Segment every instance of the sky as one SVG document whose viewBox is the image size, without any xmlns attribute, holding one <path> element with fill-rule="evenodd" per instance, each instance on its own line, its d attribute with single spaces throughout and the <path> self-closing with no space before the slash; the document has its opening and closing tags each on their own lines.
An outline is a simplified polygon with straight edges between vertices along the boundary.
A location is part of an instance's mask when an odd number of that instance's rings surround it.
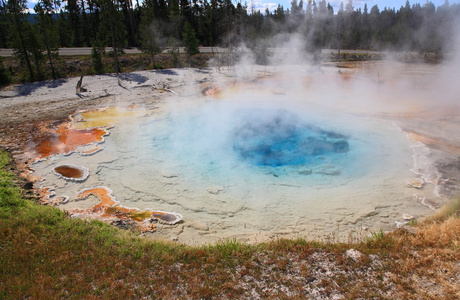
<svg viewBox="0 0 460 300">
<path fill-rule="evenodd" d="M 253 5 L 255 10 L 259 10 L 264 13 L 267 7 L 271 12 L 272 11 L 277 8 L 278 4 L 282 5 L 285 10 L 289 8 L 290 9 L 292 0 L 231 0 L 235 3 L 241 2 L 244 6 L 246 3 L 249 8 Z M 369 10 L 375 5 L 378 5 L 379 9 L 382 10 L 386 7 L 391 8 L 396 8 L 398 11 L 400 7 L 405 5 L 406 0 L 353 0 L 353 5 L 355 10 L 363 7 L 366 2 Z M 334 13 L 338 11 L 342 0 L 326 0 L 326 2 L 332 5 L 334 9 Z M 430 0 L 436 7 L 443 5 L 446 0 Z M 31 10 L 34 7 L 38 0 L 28 0 L 28 6 Z M 409 0 L 411 6 L 416 3 L 425 4 L 428 0 L 421 0 L 413 1 Z M 449 0 L 449 3 L 460 3 L 460 0 Z M 305 9 L 308 0 L 303 0 L 304 4 L 303 8 Z M 348 2 L 348 0 L 343 0 L 345 6 Z M 315 0 L 317 3 L 322 0 Z M 142 3 L 142 0 L 138 1 Z M 298 3 L 301 0 L 297 0 Z"/>
</svg>

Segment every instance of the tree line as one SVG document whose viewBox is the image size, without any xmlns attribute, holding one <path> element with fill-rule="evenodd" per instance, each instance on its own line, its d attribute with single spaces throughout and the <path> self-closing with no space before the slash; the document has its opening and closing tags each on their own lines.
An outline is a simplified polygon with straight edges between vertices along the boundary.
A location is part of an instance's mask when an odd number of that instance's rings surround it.
<svg viewBox="0 0 460 300">
<path fill-rule="evenodd" d="M 178 58 L 178 46 L 184 46 L 189 59 L 198 52 L 198 46 L 221 46 L 231 49 L 243 43 L 254 52 L 258 63 L 266 63 L 268 47 L 289 39 L 290 34 L 296 34 L 301 37 L 301 46 L 306 53 L 316 53 L 322 48 L 385 50 L 430 52 L 442 55 L 448 48 L 455 30 L 455 22 L 460 19 L 460 4 L 444 4 L 436 8 L 432 2 L 412 5 L 408 2 L 398 9 L 386 7 L 381 11 L 376 4 L 368 10 L 367 3 L 364 8 L 355 9 L 352 0 L 341 4 L 337 12 L 326 0 L 292 1 L 289 9 L 279 5 L 272 13 L 268 9 L 263 13 L 238 1 L 236 5 L 230 0 L 144 0 L 141 5 L 138 0 L 65 0 L 39 0 L 34 8 L 35 14 L 31 16 L 28 12 L 26 0 L 0 0 L 0 48 L 15 48 L 15 54 L 26 71 L 27 81 L 43 80 L 45 67 L 51 69 L 52 78 L 60 77 L 55 66 L 59 58 L 57 48 L 62 47 L 92 47 L 93 67 L 97 73 L 105 72 L 101 60 L 106 46 L 111 47 L 117 73 L 121 71 L 118 62 L 118 56 L 124 47 L 140 47 L 148 54 L 155 66 L 155 57 L 163 48 L 168 47 L 172 56 Z"/>
</svg>

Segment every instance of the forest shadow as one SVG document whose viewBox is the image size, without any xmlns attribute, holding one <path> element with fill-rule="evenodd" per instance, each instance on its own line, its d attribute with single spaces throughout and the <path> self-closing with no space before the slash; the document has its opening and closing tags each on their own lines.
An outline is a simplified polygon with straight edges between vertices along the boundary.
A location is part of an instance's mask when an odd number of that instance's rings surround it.
<svg viewBox="0 0 460 300">
<path fill-rule="evenodd" d="M 145 76 L 139 74 L 133 73 L 122 73 L 124 74 L 120 74 L 120 79 L 127 81 L 132 81 L 136 82 L 140 84 L 144 83 L 149 80 L 149 78 Z"/>
<path fill-rule="evenodd" d="M 140 84 L 144 83 L 149 80 L 149 78 L 145 76 L 139 74 L 133 73 L 120 73 L 119 76 L 120 80 L 136 82 Z M 112 78 L 116 78 L 118 76 L 114 73 L 108 73 L 104 74 L 101 74 L 101 76 L 107 76 Z"/>
<path fill-rule="evenodd" d="M 56 88 L 62 85 L 67 82 L 67 79 L 58 79 L 56 80 L 44 81 L 31 83 L 23 84 L 16 86 L 15 90 L 18 96 L 27 96 L 31 94 L 33 92 L 42 87 L 46 87 L 51 89 Z"/>
<path fill-rule="evenodd" d="M 167 69 L 163 70 L 157 70 L 153 71 L 153 72 L 165 75 L 167 75 L 175 76 L 180 75 L 175 71 L 170 69 Z"/>
</svg>

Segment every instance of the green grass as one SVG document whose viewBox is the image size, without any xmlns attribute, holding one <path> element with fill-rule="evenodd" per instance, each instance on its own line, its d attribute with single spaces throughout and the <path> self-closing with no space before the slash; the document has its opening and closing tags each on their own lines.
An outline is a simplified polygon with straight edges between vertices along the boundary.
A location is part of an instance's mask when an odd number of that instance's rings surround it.
<svg viewBox="0 0 460 300">
<path fill-rule="evenodd" d="M 432 298 L 418 281 L 412 278 L 428 278 L 441 288 L 443 299 L 453 299 L 460 292 L 460 288 L 446 278 L 455 278 L 456 264 L 460 257 L 458 206 L 443 221 L 423 222 L 415 236 L 401 230 L 390 234 L 376 233 L 367 241 L 355 244 L 329 244 L 298 239 L 294 240 L 279 239 L 266 244 L 250 245 L 233 240 L 200 247 L 191 247 L 170 242 L 160 242 L 140 237 L 98 221 L 89 221 L 71 218 L 57 208 L 39 205 L 23 196 L 23 191 L 15 185 L 16 177 L 7 171 L 10 163 L 8 155 L 0 150 L 0 299 L 41 299 L 68 298 L 72 299 L 91 298 L 116 299 L 136 298 L 181 299 L 230 299 L 253 298 L 255 294 L 266 299 L 302 299 L 319 295 L 326 298 L 338 293 L 345 298 Z M 361 261 L 353 261 L 345 258 L 344 253 L 349 248 L 357 249 L 365 255 Z M 377 264 L 370 255 L 381 257 Z"/>
</svg>

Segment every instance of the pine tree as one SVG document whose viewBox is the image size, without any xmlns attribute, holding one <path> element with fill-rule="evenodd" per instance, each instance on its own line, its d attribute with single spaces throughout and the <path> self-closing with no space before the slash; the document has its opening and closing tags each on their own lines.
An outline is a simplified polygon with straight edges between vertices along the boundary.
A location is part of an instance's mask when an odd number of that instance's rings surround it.
<svg viewBox="0 0 460 300">
<path fill-rule="evenodd" d="M 43 70 L 42 68 L 44 64 L 45 60 L 45 56 L 43 53 L 44 49 L 40 40 L 39 39 L 39 35 L 36 28 L 32 27 L 30 23 L 27 23 L 26 26 L 28 29 L 25 33 L 29 46 L 29 50 L 33 59 L 34 64 L 36 72 L 36 80 L 40 81 L 45 79 Z"/>
<path fill-rule="evenodd" d="M 180 14 L 179 0 L 170 0 L 169 3 L 169 20 L 171 25 L 170 34 L 171 35 L 176 39 L 180 39 L 181 28 L 182 18 Z"/>
<path fill-rule="evenodd" d="M 58 33 L 55 24 L 56 23 L 53 19 L 53 11 L 60 5 L 59 1 L 56 2 L 52 0 L 41 0 L 35 5 L 34 9 L 37 14 L 36 18 L 37 22 L 37 26 L 39 31 L 40 38 L 45 47 L 46 53 L 51 70 L 53 79 L 54 80 L 58 78 L 58 75 L 54 64 L 54 60 L 58 58 L 58 48 L 59 44 Z"/>
<path fill-rule="evenodd" d="M 140 31 L 140 40 L 143 52 L 148 54 L 150 57 L 152 66 L 155 67 L 155 55 L 161 53 L 161 47 L 164 47 L 166 43 L 166 37 L 165 39 L 161 29 L 163 24 L 162 19 L 159 14 L 163 11 L 163 9 L 160 4 L 157 0 L 145 0 L 142 7 Z"/>
<path fill-rule="evenodd" d="M 195 55 L 199 53 L 199 41 L 196 37 L 195 31 L 191 26 L 189 22 L 186 22 L 184 26 L 183 39 L 184 47 L 188 57 L 189 67 L 191 66 L 191 56 Z"/>
<path fill-rule="evenodd" d="M 133 7 L 132 0 L 119 0 L 119 4 L 122 10 L 124 18 L 123 17 L 124 23 L 124 25 L 128 33 L 127 38 L 129 46 L 134 46 L 137 42 L 137 36 L 135 27 L 136 27 L 135 19 L 133 15 Z"/>
<path fill-rule="evenodd" d="M 96 74 L 103 74 L 104 72 L 104 67 L 102 61 L 102 54 L 103 56 L 105 50 L 100 40 L 97 40 L 93 42 L 92 52 L 91 50 L 92 61 L 93 67 Z"/>
<path fill-rule="evenodd" d="M 66 11 L 67 11 L 66 15 L 68 24 L 68 28 L 71 34 L 71 46 L 78 47 L 82 47 L 81 30 L 81 23 L 80 6 L 78 0 L 67 0 Z"/>
<path fill-rule="evenodd" d="M 164 40 L 161 36 L 157 22 L 152 22 L 150 25 L 143 28 L 141 34 L 141 39 L 142 51 L 150 55 L 151 63 L 155 69 L 155 55 L 161 53 L 161 47 Z"/>
<path fill-rule="evenodd" d="M 9 0 L 5 6 L 5 15 L 10 28 L 9 37 L 11 45 L 15 52 L 15 54 L 19 59 L 22 65 L 26 66 L 28 73 L 28 78 L 25 80 L 35 81 L 36 77 L 32 65 L 30 49 L 34 47 L 33 42 L 34 42 L 31 38 L 33 34 L 31 26 L 26 19 L 27 13 L 26 14 L 27 4 L 27 0 Z"/>
<path fill-rule="evenodd" d="M 169 47 L 168 53 L 171 54 L 171 63 L 173 67 L 181 67 L 181 63 L 179 58 L 180 56 L 180 52 L 178 40 L 172 36 L 171 35 L 168 41 L 168 49 Z"/>
<path fill-rule="evenodd" d="M 99 0 L 98 4 L 99 3 L 101 11 L 100 14 L 101 23 L 99 27 L 98 38 L 102 41 L 106 36 L 105 43 L 111 46 L 113 51 L 113 56 L 117 77 L 119 80 L 119 74 L 121 71 L 121 69 L 118 58 L 118 54 L 122 52 L 122 48 L 124 44 L 125 40 L 125 27 L 123 21 L 123 15 L 120 11 L 120 5 L 118 0 Z"/>
<path fill-rule="evenodd" d="M 0 56 L 0 87 L 8 84 L 11 83 L 11 79 L 7 70 L 4 66 L 3 62 Z"/>
<path fill-rule="evenodd" d="M 6 15 L 7 13 L 6 2 L 3 0 L 1 1 L 0 2 L 0 48 L 7 48 L 8 34 L 8 24 L 6 20 Z"/>
</svg>

